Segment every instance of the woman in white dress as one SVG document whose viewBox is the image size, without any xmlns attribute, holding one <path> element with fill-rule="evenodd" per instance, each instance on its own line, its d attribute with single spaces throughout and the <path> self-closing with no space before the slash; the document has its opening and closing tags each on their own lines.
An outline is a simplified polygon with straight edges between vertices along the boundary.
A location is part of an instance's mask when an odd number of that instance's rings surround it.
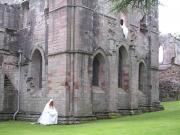
<svg viewBox="0 0 180 135">
<path fill-rule="evenodd" d="M 120 22 L 121 27 L 123 31 L 123 34 L 126 40 L 128 37 L 128 28 L 125 26 L 124 21 L 125 20 L 121 19 Z"/>
<path fill-rule="evenodd" d="M 38 118 L 38 123 L 45 125 L 57 124 L 58 122 L 58 113 L 55 108 L 54 103 L 52 99 L 50 99 L 48 103 L 46 105 L 39 119 Z"/>
</svg>

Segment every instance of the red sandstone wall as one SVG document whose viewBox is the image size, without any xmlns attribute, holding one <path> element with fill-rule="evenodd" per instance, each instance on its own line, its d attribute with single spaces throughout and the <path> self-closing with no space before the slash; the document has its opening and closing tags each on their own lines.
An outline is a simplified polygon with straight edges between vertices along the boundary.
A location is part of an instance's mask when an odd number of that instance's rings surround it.
<svg viewBox="0 0 180 135">
<path fill-rule="evenodd" d="M 57 109 L 60 114 L 58 115 L 66 115 L 66 103 L 67 99 L 66 94 L 66 89 L 70 84 L 66 82 L 67 64 L 67 56 L 64 52 L 66 51 L 67 47 L 67 7 L 63 7 L 67 4 L 67 0 L 52 0 L 49 4 L 49 24 L 48 53 L 48 95 L 56 100 L 56 105 Z"/>
</svg>

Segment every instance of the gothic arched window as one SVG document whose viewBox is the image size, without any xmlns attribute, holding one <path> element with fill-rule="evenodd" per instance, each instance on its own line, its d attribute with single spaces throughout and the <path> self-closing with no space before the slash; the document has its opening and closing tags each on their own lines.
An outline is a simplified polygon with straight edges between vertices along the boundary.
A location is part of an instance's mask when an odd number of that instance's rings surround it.
<svg viewBox="0 0 180 135">
<path fill-rule="evenodd" d="M 31 71 L 34 84 L 35 88 L 42 88 L 42 56 L 39 50 L 35 50 L 32 57 L 32 62 Z"/>
</svg>

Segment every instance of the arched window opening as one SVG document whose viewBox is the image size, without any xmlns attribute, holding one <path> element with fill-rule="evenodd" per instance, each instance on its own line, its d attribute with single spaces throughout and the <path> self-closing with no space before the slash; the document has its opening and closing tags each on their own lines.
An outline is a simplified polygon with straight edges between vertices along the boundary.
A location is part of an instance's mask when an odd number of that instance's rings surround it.
<svg viewBox="0 0 180 135">
<path fill-rule="evenodd" d="M 93 86 L 100 86 L 100 87 L 104 85 L 105 85 L 105 61 L 102 55 L 101 54 L 97 54 L 99 55 L 96 55 L 93 61 L 93 76 L 92 80 L 93 78 L 92 82 Z"/>
<path fill-rule="evenodd" d="M 34 84 L 35 88 L 42 88 L 42 58 L 41 53 L 37 50 L 35 50 L 32 57 L 32 64 L 31 69 L 32 77 Z"/>
<path fill-rule="evenodd" d="M 129 79 L 128 64 L 128 55 L 126 49 L 124 47 L 120 47 L 119 51 L 119 55 L 118 60 L 119 58 L 118 65 L 118 88 L 122 88 L 126 90 L 128 89 Z"/>
<path fill-rule="evenodd" d="M 122 77 L 123 79 L 122 75 L 124 74 L 122 74 L 123 70 L 123 64 L 122 59 L 123 61 L 121 52 L 119 52 L 119 58 L 118 71 L 118 87 L 121 88 L 122 88 L 123 81 Z"/>
<path fill-rule="evenodd" d="M 93 65 L 93 84 L 94 86 L 98 86 L 99 84 L 99 68 L 100 64 L 98 59 L 96 58 L 94 58 Z"/>
<path fill-rule="evenodd" d="M 159 63 L 162 64 L 163 63 L 164 55 L 164 50 L 163 46 L 160 46 L 159 49 Z"/>
<path fill-rule="evenodd" d="M 120 19 L 120 25 L 123 26 L 124 24 L 124 20 L 122 19 Z"/>
<path fill-rule="evenodd" d="M 146 81 L 145 75 L 146 77 L 145 67 L 144 63 L 141 62 L 139 65 L 139 81 L 138 79 L 139 85 L 139 89 L 140 91 L 144 91 L 145 87 L 145 79 Z"/>
</svg>

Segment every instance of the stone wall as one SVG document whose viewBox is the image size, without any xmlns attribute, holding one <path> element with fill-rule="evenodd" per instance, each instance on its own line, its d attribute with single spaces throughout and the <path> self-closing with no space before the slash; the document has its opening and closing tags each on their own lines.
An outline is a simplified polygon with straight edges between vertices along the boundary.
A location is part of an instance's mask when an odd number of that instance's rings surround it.
<svg viewBox="0 0 180 135">
<path fill-rule="evenodd" d="M 47 37 L 48 39 L 46 32 L 47 31 L 46 22 L 47 18 L 44 14 L 45 8 L 45 1 L 41 0 L 26 0 L 21 3 L 21 12 L 20 29 L 18 33 L 18 42 L 21 48 L 22 52 L 22 62 L 21 81 L 22 85 L 21 86 L 20 103 L 21 109 L 20 107 L 20 112 L 25 113 L 23 112 L 34 114 L 38 114 L 43 111 L 44 106 L 49 99 L 48 95 L 47 80 L 47 46 Z"/>
<path fill-rule="evenodd" d="M 82 119 L 86 118 L 91 119 L 97 117 L 107 117 L 109 113 L 113 112 L 127 114 L 132 114 L 144 111 L 150 111 L 159 110 L 158 71 L 158 49 L 159 41 L 157 7 L 149 16 L 145 16 L 140 9 L 129 9 L 127 13 L 111 14 L 108 12 L 110 5 L 104 5 L 103 1 L 90 0 L 53 0 L 49 1 L 37 0 L 26 0 L 17 6 L 19 12 L 18 25 L 14 32 L 4 29 L 0 30 L 1 37 L 0 38 L 4 46 L 11 44 L 11 42 L 3 42 L 7 34 L 13 37 L 13 32 L 15 33 L 14 43 L 17 49 L 13 49 L 15 53 L 10 52 L 13 47 L 6 48 L 8 54 L 2 53 L 3 58 L 7 61 L 2 67 L 1 81 L 2 93 L 5 91 L 6 82 L 5 75 L 7 75 L 15 90 L 19 90 L 18 83 L 20 84 L 20 111 L 17 119 L 36 119 L 42 111 L 45 104 L 50 98 L 54 99 L 55 105 L 59 115 L 60 121 L 68 121 Z M 129 31 L 129 34 L 126 40 L 120 22 L 122 18 Z M 22 50 L 21 72 L 19 72 L 19 66 L 18 62 L 20 57 L 19 50 Z M 0 98 L 0 110 L 3 111 L 6 105 Z M 5 5 L 1 6 L 11 8 L 16 5 Z M 1 94 L 0 97 L 6 98 L 5 94 Z M 8 29 L 12 26 L 8 24 Z"/>
<path fill-rule="evenodd" d="M 160 93 L 160 100 L 163 101 L 172 101 L 179 100 L 180 86 L 180 60 L 179 62 L 180 56 L 180 40 L 170 34 L 166 35 L 162 35 L 160 38 L 160 45 L 162 46 L 163 50 L 163 62 L 159 64 L 161 65 L 159 67 L 160 73 L 160 77 L 159 75 L 160 81 L 159 85 Z"/>
<path fill-rule="evenodd" d="M 160 92 L 160 100 L 163 101 L 173 101 L 180 100 L 180 66 L 178 65 L 172 64 L 174 65 L 172 65 L 168 68 L 164 70 L 161 70 L 160 73 L 160 82 L 159 86 Z"/>
<path fill-rule="evenodd" d="M 163 61 L 164 62 L 160 63 L 160 68 L 161 68 L 165 67 L 164 68 L 172 63 L 179 65 L 180 65 L 180 39 L 179 39 L 174 36 L 170 34 L 166 34 L 168 35 L 161 35 L 160 38 L 160 45 L 162 46 L 164 55 L 163 56 Z"/>
<path fill-rule="evenodd" d="M 71 114 L 70 110 L 70 106 L 72 106 L 72 101 L 71 103 L 69 94 L 71 90 L 72 83 L 71 78 L 72 74 L 71 69 L 71 65 L 70 63 L 74 60 L 70 60 L 69 54 L 66 54 L 67 48 L 71 47 L 67 46 L 67 42 L 72 42 L 66 37 L 70 36 L 67 29 L 69 26 L 67 23 L 68 19 L 69 21 L 68 14 L 67 1 L 65 0 L 61 0 L 57 1 L 53 0 L 49 3 L 49 25 L 48 52 L 48 90 L 49 96 L 54 98 L 55 99 L 57 108 L 60 116 L 70 116 Z"/>
<path fill-rule="evenodd" d="M 0 26 L 6 28 L 13 30 L 17 30 L 19 27 L 19 21 L 18 23 L 19 19 L 19 15 L 20 11 L 19 8 L 21 8 L 17 5 L 14 5 L 0 4 Z"/>
<path fill-rule="evenodd" d="M 0 4 L 0 55 L 1 59 L 0 66 L 0 74 L 1 72 L 0 79 L 0 106 L 0 111 L 3 112 L 7 113 L 11 113 L 15 111 L 17 107 L 17 87 L 18 89 L 17 80 L 18 75 L 17 73 L 18 69 L 17 68 L 17 52 L 19 48 L 17 40 L 17 34 L 16 34 L 19 27 L 19 23 L 18 21 L 20 17 L 19 12 L 20 14 L 20 10 L 18 5 L 14 5 Z"/>
<path fill-rule="evenodd" d="M 44 95 L 47 93 L 47 53 L 47 49 L 46 22 L 44 13 L 45 5 L 45 1 L 36 1 L 30 0 L 32 1 L 24 1 L 22 4 L 18 3 L 10 5 L 6 4 L 1 4 L 0 9 L 2 16 L 0 16 L 2 20 L 1 27 L 1 43 L 2 41 L 1 55 L 3 58 L 1 74 L 1 94 L 2 99 L 0 103 L 0 109 L 3 113 L 5 111 L 3 108 L 10 106 L 14 109 L 6 109 L 6 113 L 15 112 L 17 108 L 17 90 L 21 91 L 20 92 L 20 113 L 28 112 L 35 113 L 40 113 L 42 111 L 44 106 L 49 99 L 50 98 Z M 22 53 L 21 68 L 21 72 L 19 72 L 19 67 L 18 63 L 19 59 L 19 49 Z M 6 75 L 9 80 L 13 87 L 7 87 L 12 90 L 10 91 L 6 89 L 7 82 L 5 77 Z M 38 67 L 33 65 L 39 58 L 41 61 L 41 65 L 37 68 Z M 42 80 L 41 81 L 41 87 L 36 86 L 37 82 L 37 74 L 39 77 L 38 81 Z M 12 99 L 13 104 L 9 102 L 9 105 L 6 104 L 8 99 Z M 36 55 L 37 50 L 39 53 L 38 58 L 32 56 Z M 40 70 L 37 73 L 36 70 Z M 19 82 L 20 84 L 20 89 L 19 86 Z M 14 99 L 13 97 L 14 92 Z"/>
<path fill-rule="evenodd" d="M 18 4 L 24 0 L 0 0 L 0 4 Z"/>
</svg>

